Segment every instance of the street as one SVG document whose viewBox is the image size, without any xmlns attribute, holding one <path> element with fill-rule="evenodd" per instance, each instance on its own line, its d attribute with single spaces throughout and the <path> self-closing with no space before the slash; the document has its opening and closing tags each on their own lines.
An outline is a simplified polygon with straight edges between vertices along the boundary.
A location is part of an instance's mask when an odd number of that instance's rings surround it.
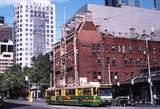
<svg viewBox="0 0 160 109">
<path fill-rule="evenodd" d="M 22 100 L 5 100 L 4 109 L 159 109 L 160 107 L 160 106 L 156 106 L 150 107 L 152 106 L 147 106 L 131 107 L 117 107 L 119 106 L 113 107 L 82 107 L 72 106 L 68 106 L 52 105 L 47 105 L 45 102 L 39 101 L 31 103 L 26 102 L 28 101 Z"/>
</svg>

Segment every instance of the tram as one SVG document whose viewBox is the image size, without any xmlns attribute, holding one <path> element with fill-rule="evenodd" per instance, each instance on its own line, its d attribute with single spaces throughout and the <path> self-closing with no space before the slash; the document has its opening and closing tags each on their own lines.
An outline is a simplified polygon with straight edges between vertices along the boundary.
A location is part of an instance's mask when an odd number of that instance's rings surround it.
<svg viewBox="0 0 160 109">
<path fill-rule="evenodd" d="M 90 85 L 82 86 L 74 87 L 76 86 L 70 87 L 57 88 L 51 87 L 46 90 L 46 101 L 48 104 L 52 104 L 69 105 L 88 106 L 96 106 L 109 105 L 111 103 L 112 97 L 112 89 L 110 85 L 104 84 L 101 84 L 97 85 Z"/>
</svg>

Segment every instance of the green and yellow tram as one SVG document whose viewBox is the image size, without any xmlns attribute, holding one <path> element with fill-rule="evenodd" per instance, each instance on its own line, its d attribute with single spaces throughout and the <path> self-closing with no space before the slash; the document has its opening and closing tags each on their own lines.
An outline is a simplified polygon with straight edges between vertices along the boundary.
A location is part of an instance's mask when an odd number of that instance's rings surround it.
<svg viewBox="0 0 160 109">
<path fill-rule="evenodd" d="M 110 104 L 112 99 L 112 90 L 111 86 L 107 85 L 108 84 L 104 84 L 102 85 L 95 85 L 97 86 L 90 85 L 86 86 L 70 87 L 56 88 L 52 88 L 52 87 L 47 89 L 46 92 L 46 102 L 50 104 L 55 104 L 72 105 L 76 105 L 83 106 L 81 105 L 90 106 L 99 106 L 103 105 Z"/>
</svg>

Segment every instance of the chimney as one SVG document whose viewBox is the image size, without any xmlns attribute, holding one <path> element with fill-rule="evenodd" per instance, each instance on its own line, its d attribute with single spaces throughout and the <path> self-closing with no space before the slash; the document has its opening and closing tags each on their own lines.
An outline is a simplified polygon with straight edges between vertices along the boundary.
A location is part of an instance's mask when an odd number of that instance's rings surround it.
<svg viewBox="0 0 160 109">
<path fill-rule="evenodd" d="M 130 29 L 130 36 L 133 37 L 135 36 L 136 32 L 135 33 L 136 29 L 133 27 L 131 28 Z"/>
<path fill-rule="evenodd" d="M 84 16 L 82 15 L 77 14 L 74 18 L 75 24 L 75 25 L 76 30 L 83 21 L 84 19 Z"/>
<path fill-rule="evenodd" d="M 102 31 L 102 27 L 100 25 L 96 25 L 97 31 L 101 33 Z"/>
<path fill-rule="evenodd" d="M 92 21 L 92 12 L 88 10 L 87 10 L 85 14 L 84 19 L 86 21 Z"/>
</svg>

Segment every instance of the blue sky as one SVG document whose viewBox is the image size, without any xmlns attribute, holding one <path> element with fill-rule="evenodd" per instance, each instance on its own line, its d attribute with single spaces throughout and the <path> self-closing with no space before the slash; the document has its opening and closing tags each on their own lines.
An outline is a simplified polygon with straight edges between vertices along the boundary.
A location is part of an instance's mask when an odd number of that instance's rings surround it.
<svg viewBox="0 0 160 109">
<path fill-rule="evenodd" d="M 101 5 L 104 4 L 104 0 L 53 0 L 55 4 L 56 8 L 56 31 L 58 39 L 60 36 L 60 27 L 64 21 L 63 17 L 64 7 L 66 7 L 66 20 L 72 17 L 77 10 L 88 2 L 88 3 L 97 4 Z M 11 1 L 14 1 L 12 0 L 0 0 L 0 16 L 4 16 L 5 18 L 6 23 L 10 25 L 12 25 L 13 21 L 12 19 L 13 13 L 12 14 L 13 10 L 13 9 Z M 154 0 L 143 0 L 144 2 L 145 7 L 149 8 L 153 7 L 153 3 L 151 2 Z"/>
</svg>

